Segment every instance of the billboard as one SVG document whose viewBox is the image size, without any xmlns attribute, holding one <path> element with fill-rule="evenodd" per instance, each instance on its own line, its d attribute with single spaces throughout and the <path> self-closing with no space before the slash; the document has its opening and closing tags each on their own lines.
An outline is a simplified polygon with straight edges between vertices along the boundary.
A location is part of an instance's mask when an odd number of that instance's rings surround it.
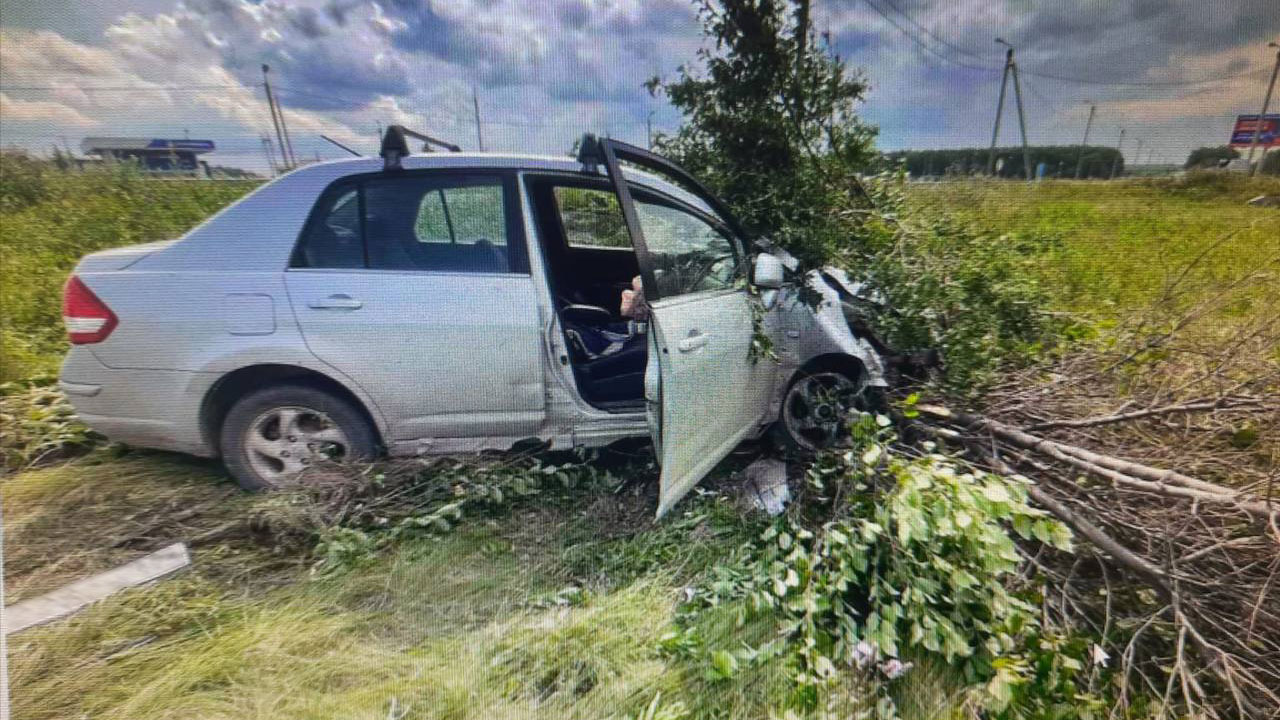
<svg viewBox="0 0 1280 720">
<path fill-rule="evenodd" d="M 1259 116 L 1257 113 L 1247 115 L 1238 115 L 1231 136 L 1230 145 L 1247 147 L 1252 143 Z M 1267 114 L 1264 118 L 1259 138 L 1259 145 L 1263 147 L 1280 146 L 1280 114 Z"/>
</svg>

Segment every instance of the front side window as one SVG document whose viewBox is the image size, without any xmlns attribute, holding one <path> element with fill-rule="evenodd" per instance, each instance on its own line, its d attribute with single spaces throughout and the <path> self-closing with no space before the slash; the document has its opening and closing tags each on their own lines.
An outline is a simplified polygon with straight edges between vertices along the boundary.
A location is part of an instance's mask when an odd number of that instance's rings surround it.
<svg viewBox="0 0 1280 720">
<path fill-rule="evenodd" d="M 293 267 L 497 273 L 528 272 L 512 179 L 501 175 L 418 174 L 369 177 L 331 189 L 320 201 L 293 257 Z"/>
<path fill-rule="evenodd" d="M 733 288 L 740 277 L 737 251 L 728 234 L 697 215 L 670 205 L 637 200 L 635 204 L 636 212 L 654 268 L 654 275 L 661 298 L 698 292 Z"/>
<path fill-rule="evenodd" d="M 632 245 L 616 195 L 612 190 L 606 190 L 568 186 L 558 186 L 553 188 L 564 231 L 566 241 L 570 247 L 589 248 L 615 248 L 630 249 Z"/>
</svg>

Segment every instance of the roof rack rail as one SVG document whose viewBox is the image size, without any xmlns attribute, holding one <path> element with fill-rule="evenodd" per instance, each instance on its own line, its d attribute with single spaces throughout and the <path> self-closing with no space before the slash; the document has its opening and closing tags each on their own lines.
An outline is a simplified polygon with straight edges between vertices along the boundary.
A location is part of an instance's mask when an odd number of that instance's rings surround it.
<svg viewBox="0 0 1280 720">
<path fill-rule="evenodd" d="M 396 171 L 402 169 L 401 160 L 410 154 L 407 137 L 411 137 L 423 141 L 423 152 L 431 152 L 431 145 L 436 145 L 452 152 L 462 152 L 461 148 L 457 145 L 410 130 L 400 125 L 390 125 L 384 133 L 379 155 L 384 159 L 384 171 Z"/>
</svg>

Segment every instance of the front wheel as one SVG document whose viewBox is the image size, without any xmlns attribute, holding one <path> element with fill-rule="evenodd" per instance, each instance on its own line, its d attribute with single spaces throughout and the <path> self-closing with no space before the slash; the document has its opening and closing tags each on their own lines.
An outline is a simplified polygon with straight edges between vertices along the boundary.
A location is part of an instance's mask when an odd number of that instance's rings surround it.
<svg viewBox="0 0 1280 720">
<path fill-rule="evenodd" d="M 318 389 L 299 385 L 285 385 L 260 390 L 244 397 L 233 406 L 224 420 L 220 444 L 225 465 L 243 488 L 254 491 L 279 487 L 317 462 L 368 459 L 375 454 L 376 440 L 373 429 L 362 413 L 345 400 Z"/>
<path fill-rule="evenodd" d="M 783 398 L 778 420 L 774 428 L 774 437 L 784 449 L 791 452 L 812 453 L 838 446 L 849 439 L 849 420 L 854 412 L 867 412 L 875 410 L 878 404 L 878 389 L 868 386 L 863 374 L 831 369 L 800 372 L 792 381 Z"/>
</svg>

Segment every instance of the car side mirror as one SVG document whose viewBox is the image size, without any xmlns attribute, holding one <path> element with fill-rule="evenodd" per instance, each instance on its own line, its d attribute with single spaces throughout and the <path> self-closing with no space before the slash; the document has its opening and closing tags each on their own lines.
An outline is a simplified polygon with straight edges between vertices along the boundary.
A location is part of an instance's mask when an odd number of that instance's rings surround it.
<svg viewBox="0 0 1280 720">
<path fill-rule="evenodd" d="M 753 282 L 756 287 L 765 290 L 776 290 L 782 287 L 784 279 L 784 267 L 780 259 L 772 254 L 763 252 L 756 255 L 753 274 Z"/>
</svg>

